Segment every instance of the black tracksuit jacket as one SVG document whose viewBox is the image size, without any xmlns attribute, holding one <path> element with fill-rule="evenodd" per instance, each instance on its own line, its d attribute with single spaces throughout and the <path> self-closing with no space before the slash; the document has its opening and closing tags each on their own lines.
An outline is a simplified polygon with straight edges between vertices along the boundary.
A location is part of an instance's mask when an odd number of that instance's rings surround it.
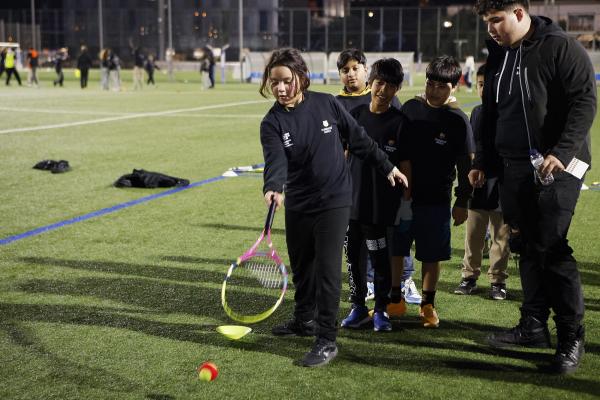
<svg viewBox="0 0 600 400">
<path fill-rule="evenodd" d="M 354 119 L 332 95 L 318 92 L 305 91 L 304 100 L 294 108 L 287 109 L 276 102 L 263 119 L 260 130 L 265 164 L 263 193 L 269 191 L 286 192 L 285 205 L 287 209 L 299 212 L 318 212 L 335 208 L 352 206 L 352 185 L 350 171 L 344 155 L 342 140 L 348 142 L 350 152 L 372 164 L 382 173 L 386 175 L 394 168 L 387 156 L 357 123 Z"/>
<path fill-rule="evenodd" d="M 552 154 L 560 160 L 565 167 L 576 157 L 587 163 L 591 163 L 590 130 L 596 110 L 596 86 L 593 67 L 589 58 L 583 47 L 549 19 L 545 17 L 532 16 L 534 31 L 531 37 L 522 42 L 519 79 L 516 88 L 520 91 L 525 118 L 523 122 L 532 139 L 532 145 L 545 155 Z M 486 134 L 478 137 L 476 153 L 472 168 L 485 171 L 487 175 L 495 175 L 502 171 L 500 158 L 495 149 L 497 108 L 494 85 L 490 84 L 501 69 L 507 51 L 492 40 L 487 40 L 489 54 L 486 66 L 486 70 L 481 127 Z"/>
</svg>

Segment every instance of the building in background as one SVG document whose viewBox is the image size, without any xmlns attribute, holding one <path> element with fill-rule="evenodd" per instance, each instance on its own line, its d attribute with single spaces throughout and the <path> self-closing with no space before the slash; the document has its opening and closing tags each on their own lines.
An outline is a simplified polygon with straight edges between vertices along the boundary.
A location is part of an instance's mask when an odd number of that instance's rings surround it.
<svg viewBox="0 0 600 400">
<path fill-rule="evenodd" d="M 417 58 L 426 60 L 443 53 L 463 58 L 467 55 L 474 55 L 479 61 L 486 56 L 482 52 L 487 34 L 484 24 L 472 11 L 473 1 L 457 0 L 243 0 L 243 47 L 253 51 L 268 51 L 280 46 L 292 46 L 308 51 L 333 52 L 349 46 L 355 46 L 371 52 L 384 51 L 414 52 Z M 171 42 L 178 59 L 193 59 L 194 50 L 208 45 L 219 48 L 228 46 L 227 60 L 236 60 L 240 52 L 238 0 L 35 0 L 35 26 L 32 26 L 31 0 L 2 0 L 0 4 L 0 41 L 16 41 L 28 47 L 34 37 L 37 49 L 53 49 L 68 47 L 73 55 L 82 44 L 86 44 L 92 53 L 98 52 L 101 46 L 113 48 L 127 64 L 131 63 L 130 46 L 141 46 L 148 52 L 163 60 Z M 579 39 L 588 49 L 598 49 L 600 42 L 600 8 L 595 0 L 544 0 L 532 2 L 531 13 L 548 15 Z M 169 25 L 169 3 L 172 7 Z"/>
</svg>

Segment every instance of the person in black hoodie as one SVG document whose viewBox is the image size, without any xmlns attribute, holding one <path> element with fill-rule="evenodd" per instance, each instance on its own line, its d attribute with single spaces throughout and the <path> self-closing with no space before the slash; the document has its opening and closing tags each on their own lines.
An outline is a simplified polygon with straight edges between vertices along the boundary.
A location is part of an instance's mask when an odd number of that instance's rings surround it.
<svg viewBox="0 0 600 400">
<path fill-rule="evenodd" d="M 549 347 L 551 343 L 547 325 L 550 309 L 554 310 L 558 341 L 551 368 L 556 373 L 570 373 L 578 368 L 584 351 L 583 296 L 577 263 L 568 244 L 567 235 L 587 166 L 574 174 L 567 172 L 578 160 L 591 164 L 590 130 L 596 110 L 596 88 L 592 64 L 583 47 L 548 18 L 528 15 L 529 0 L 478 0 L 475 9 L 482 16 L 492 40 L 488 40 L 489 55 L 487 59 L 481 125 L 488 135 L 479 138 L 475 159 L 469 177 L 474 186 L 481 186 L 486 176 L 500 173 L 500 197 L 505 220 L 511 227 L 519 230 L 521 238 L 520 275 L 524 295 L 519 324 L 510 330 L 491 334 L 487 340 L 493 346 Z M 535 149 L 544 156 L 543 164 L 535 171 L 530 160 L 530 152 Z M 551 174 L 555 181 L 543 186 L 539 177 L 546 178 Z"/>
<path fill-rule="evenodd" d="M 289 48 L 274 50 L 265 68 L 260 92 L 265 98 L 271 93 L 277 100 L 261 122 L 260 135 L 265 160 L 263 193 L 266 202 L 269 206 L 273 197 L 279 208 L 283 202 L 283 193 L 285 189 L 285 210 L 286 238 L 295 288 L 295 304 L 294 317 L 282 325 L 272 328 L 273 335 L 317 336 L 313 349 L 304 356 L 301 366 L 316 367 L 327 364 L 337 355 L 336 336 L 336 322 L 340 299 L 342 248 L 352 202 L 352 187 L 350 173 L 340 138 L 344 138 L 353 154 L 368 161 L 386 176 L 393 187 L 396 180 L 407 186 L 406 177 L 389 161 L 387 156 L 332 95 L 308 91 L 310 83 L 307 65 L 298 50 Z"/>
<path fill-rule="evenodd" d="M 77 67 L 80 71 L 80 85 L 82 89 L 86 88 L 87 86 L 89 71 L 92 65 L 92 60 L 87 48 L 87 46 L 83 45 L 81 47 L 81 53 L 78 58 L 77 63 Z"/>
</svg>

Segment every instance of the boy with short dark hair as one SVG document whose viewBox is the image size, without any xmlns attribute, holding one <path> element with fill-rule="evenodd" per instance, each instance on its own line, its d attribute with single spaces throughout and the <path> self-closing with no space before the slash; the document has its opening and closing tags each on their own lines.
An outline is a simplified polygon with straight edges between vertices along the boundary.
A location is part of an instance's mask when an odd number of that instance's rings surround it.
<svg viewBox="0 0 600 400">
<path fill-rule="evenodd" d="M 343 87 L 336 98 L 344 107 L 346 110 L 350 111 L 360 105 L 369 105 L 371 101 L 371 89 L 368 78 L 368 70 L 366 57 L 363 52 L 355 48 L 348 48 L 340 53 L 337 60 L 337 67 Z M 364 247 L 359 260 L 360 263 L 367 263 L 367 299 L 374 299 L 374 272 L 366 251 L 366 247 Z M 412 259 L 408 256 L 405 261 L 403 257 L 399 262 L 402 263 L 406 262 L 411 271 L 406 271 L 407 279 L 412 282 L 411 278 L 412 264 Z M 391 105 L 397 109 L 401 109 L 401 104 L 396 96 L 394 96 Z M 350 279 L 349 284 L 352 295 L 357 285 L 352 280 L 352 274 L 349 275 Z M 419 296 L 418 292 L 415 287 L 413 295 Z M 348 271 L 351 267 L 348 263 Z"/>
<path fill-rule="evenodd" d="M 366 264 L 359 262 L 362 247 L 366 245 L 374 270 L 374 292 L 375 304 L 373 318 L 374 331 L 390 331 L 392 328 L 387 311 L 391 286 L 391 267 L 386 235 L 388 227 L 393 224 L 402 193 L 396 188 L 389 187 L 372 166 L 351 155 L 349 159 L 353 185 L 353 198 L 347 237 L 347 252 L 350 280 L 355 286 L 351 291 L 352 310 L 340 325 L 346 328 L 358 328 L 370 321 L 369 311 L 365 304 L 366 290 Z M 406 171 L 400 163 L 400 159 L 408 159 L 407 155 L 400 154 L 408 150 L 399 134 L 405 118 L 401 111 L 391 105 L 402 83 L 404 74 L 400 63 L 396 59 L 388 58 L 379 60 L 372 65 L 369 81 L 371 102 L 352 109 L 351 114 L 386 154 L 391 162 Z"/>
<path fill-rule="evenodd" d="M 369 85 L 367 61 L 363 52 L 355 48 L 350 48 L 341 52 L 337 60 L 337 66 L 341 81 L 344 86 L 336 98 L 344 107 L 346 110 L 350 111 L 354 108 L 360 105 L 371 103 L 371 89 Z M 400 109 L 401 105 L 398 99 L 394 96 L 392 100 L 392 106 Z"/>
<path fill-rule="evenodd" d="M 416 245 L 416 259 L 422 262 L 422 296 L 420 315 L 425 328 L 438 328 L 439 320 L 434 304 L 435 295 L 440 272 L 440 261 L 449 260 L 451 255 L 450 238 L 450 220 L 452 215 L 455 226 L 464 223 L 467 218 L 467 209 L 472 189 L 468 180 L 468 174 L 470 167 L 470 153 L 474 152 L 471 126 L 467 117 L 460 109 L 452 93 L 456 90 L 461 74 L 460 64 L 452 57 L 444 56 L 434 59 L 428 66 L 426 72 L 426 93 L 404 103 L 402 110 L 409 121 L 406 134 L 410 145 L 410 157 L 412 177 L 411 184 L 412 203 L 411 208 L 412 214 L 405 218 L 413 217 L 410 229 L 410 238 L 400 245 L 407 256 L 413 240 Z M 457 169 L 459 185 L 455 190 L 456 201 L 451 211 L 452 185 L 457 174 Z"/>
<path fill-rule="evenodd" d="M 508 276 L 506 272 L 510 255 L 510 250 L 508 244 L 510 229 L 504 222 L 500 207 L 497 176 L 490 174 L 483 185 L 474 189 L 473 196 L 468 212 L 465 237 L 465 252 L 462 264 L 462 280 L 454 292 L 455 294 L 470 295 L 477 287 L 476 283 L 481 273 L 482 260 L 486 234 L 489 225 L 491 241 L 489 256 L 490 265 L 487 274 L 491 282 L 490 297 L 495 300 L 505 300 L 507 293 L 505 281 Z M 478 105 L 472 111 L 470 120 L 474 135 L 476 137 L 487 134 L 481 128 L 480 121 L 482 105 Z M 476 71 L 476 85 L 479 96 L 482 97 L 484 85 L 485 64 Z"/>
</svg>

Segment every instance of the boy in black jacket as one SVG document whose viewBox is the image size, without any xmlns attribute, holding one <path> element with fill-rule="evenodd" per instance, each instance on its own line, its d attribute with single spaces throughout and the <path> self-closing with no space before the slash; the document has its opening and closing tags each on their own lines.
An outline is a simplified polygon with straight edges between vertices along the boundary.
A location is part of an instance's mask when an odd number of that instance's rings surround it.
<svg viewBox="0 0 600 400">
<path fill-rule="evenodd" d="M 519 269 L 524 297 L 519 324 L 510 330 L 491 334 L 488 341 L 494 346 L 550 347 L 551 343 L 547 325 L 550 309 L 554 310 L 558 344 L 551 368 L 558 373 L 570 373 L 577 369 L 584 353 L 583 296 L 577 263 L 568 244 L 567 235 L 579 194 L 584 173 L 591 162 L 590 130 L 596 111 L 596 88 L 593 66 L 583 47 L 549 19 L 528 15 L 529 0 L 477 0 L 476 11 L 482 16 L 492 40 L 488 40 L 489 55 L 486 64 L 486 82 L 483 97 L 482 125 L 487 134 L 478 141 L 476 156 L 469 177 L 474 186 L 481 186 L 490 170 L 501 174 L 500 195 L 505 221 L 520 232 L 522 240 Z M 535 172 L 530 161 L 530 154 L 535 149 L 544 156 L 543 164 Z M 543 186 L 535 174 L 544 178 L 553 173 L 554 183 Z"/>
<path fill-rule="evenodd" d="M 506 271 L 510 255 L 508 241 L 510 229 L 504 222 L 500 206 L 498 188 L 498 180 L 496 176 L 488 175 L 487 180 L 483 186 L 474 189 L 473 196 L 468 212 L 465 237 L 465 252 L 462 263 L 462 280 L 454 292 L 455 294 L 470 295 L 477 287 L 476 283 L 481 273 L 482 261 L 486 235 L 489 227 L 491 242 L 489 253 L 489 261 L 490 265 L 487 274 L 491 282 L 490 298 L 497 300 L 506 300 L 507 293 L 505 281 L 508 276 Z M 472 109 L 471 121 L 474 137 L 488 134 L 480 129 L 481 104 Z M 476 85 L 480 98 L 483 93 L 485 64 L 476 71 Z"/>
<path fill-rule="evenodd" d="M 461 75 L 460 65 L 453 57 L 443 56 L 433 60 L 426 69 L 426 87 L 425 96 L 419 96 L 406 102 L 401 109 L 409 121 L 407 134 L 410 145 L 412 211 L 402 215 L 402 219 L 412 219 L 410 233 L 416 244 L 416 259 L 422 262 L 422 296 L 420 315 L 425 328 L 436 328 L 440 325 L 434 303 L 441 261 L 449 260 L 451 255 L 450 238 L 450 217 L 454 218 L 454 225 L 461 225 L 467 218 L 467 209 L 472 190 L 469 184 L 467 175 L 470 168 L 470 153 L 474 152 L 471 126 L 467 117 L 458 107 L 456 100 L 451 94 L 455 91 Z M 451 191 L 456 174 L 458 168 L 458 186 L 455 191 L 456 201 L 451 211 Z M 407 257 L 412 240 L 409 238 L 406 243 L 400 245 Z"/>
<path fill-rule="evenodd" d="M 341 327 L 358 328 L 370 321 L 371 317 L 365 304 L 366 286 L 366 266 L 359 262 L 362 247 L 366 245 L 374 270 L 374 292 L 375 304 L 373 316 L 374 331 L 391 331 L 392 327 L 387 310 L 391 285 L 391 273 L 389 252 L 387 244 L 387 229 L 393 225 L 400 202 L 401 192 L 389 186 L 384 177 L 377 174 L 374 168 L 351 154 L 349 160 L 352 176 L 353 198 L 348 231 L 347 256 L 351 283 L 355 286 L 351 291 L 352 311 L 341 323 Z M 350 113 L 387 155 L 393 164 L 400 165 L 399 160 L 408 158 L 399 154 L 408 151 L 406 144 L 401 142 L 400 129 L 405 121 L 404 115 L 391 104 L 401 86 L 403 79 L 402 65 L 396 60 L 391 58 L 379 60 L 372 65 L 369 80 L 371 91 L 371 102 L 354 108 Z M 406 176 L 406 169 L 400 168 Z"/>
</svg>

